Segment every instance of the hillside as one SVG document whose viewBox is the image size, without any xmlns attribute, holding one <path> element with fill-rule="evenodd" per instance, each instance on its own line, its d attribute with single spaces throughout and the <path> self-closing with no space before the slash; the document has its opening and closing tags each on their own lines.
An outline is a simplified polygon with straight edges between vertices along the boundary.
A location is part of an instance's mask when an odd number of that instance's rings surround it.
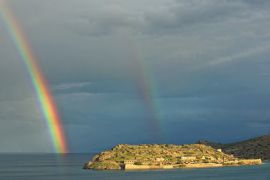
<svg viewBox="0 0 270 180">
<path fill-rule="evenodd" d="M 259 158 L 265 161 L 270 159 L 270 135 L 264 135 L 266 136 L 262 136 L 243 141 L 234 143 L 224 144 L 211 142 L 204 140 L 202 140 L 198 141 L 198 144 L 202 144 L 210 146 L 216 149 L 222 149 L 225 153 L 234 155 L 235 157 L 249 159 Z"/>
<path fill-rule="evenodd" d="M 261 159 L 253 160 L 244 160 L 236 158 L 232 155 L 225 154 L 221 150 L 217 150 L 211 147 L 202 144 L 180 145 L 171 145 L 163 144 L 159 145 L 155 144 L 133 145 L 128 145 L 122 144 L 118 145 L 110 150 L 102 152 L 99 154 L 93 157 L 92 161 L 86 163 L 84 168 L 89 169 L 143 169 L 186 168 L 218 167 L 224 166 L 237 165 L 246 165 L 261 164 Z"/>
</svg>

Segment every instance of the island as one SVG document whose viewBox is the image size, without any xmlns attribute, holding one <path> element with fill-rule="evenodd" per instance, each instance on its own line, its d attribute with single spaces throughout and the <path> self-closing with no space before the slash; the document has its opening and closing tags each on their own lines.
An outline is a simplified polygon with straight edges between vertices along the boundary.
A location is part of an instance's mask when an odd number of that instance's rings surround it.
<svg viewBox="0 0 270 180">
<path fill-rule="evenodd" d="M 90 161 L 84 165 L 84 169 L 105 170 L 136 170 L 159 169 L 189 168 L 199 168 L 222 167 L 229 166 L 252 165 L 258 165 L 262 163 L 262 159 L 244 159 L 238 158 L 231 154 L 227 154 L 222 151 L 222 149 L 216 149 L 210 146 L 203 144 L 176 145 L 170 144 L 146 144 L 136 145 L 120 144 L 109 150 L 100 153 L 94 156 L 91 161 Z"/>
</svg>

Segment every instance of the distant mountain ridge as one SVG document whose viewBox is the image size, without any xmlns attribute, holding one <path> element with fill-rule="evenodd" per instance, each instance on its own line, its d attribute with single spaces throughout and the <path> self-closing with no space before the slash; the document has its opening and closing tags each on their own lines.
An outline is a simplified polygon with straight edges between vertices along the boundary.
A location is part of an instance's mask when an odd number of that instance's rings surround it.
<svg viewBox="0 0 270 180">
<path fill-rule="evenodd" d="M 267 135 L 266 135 L 254 138 L 239 142 L 225 144 L 212 142 L 205 140 L 201 140 L 196 143 L 201 144 L 202 144 L 210 146 L 216 149 L 222 149 L 225 153 L 229 154 L 233 154 L 235 157 L 249 159 L 254 159 L 259 158 L 265 161 L 269 161 L 270 159 L 270 134 L 269 134 Z"/>
</svg>

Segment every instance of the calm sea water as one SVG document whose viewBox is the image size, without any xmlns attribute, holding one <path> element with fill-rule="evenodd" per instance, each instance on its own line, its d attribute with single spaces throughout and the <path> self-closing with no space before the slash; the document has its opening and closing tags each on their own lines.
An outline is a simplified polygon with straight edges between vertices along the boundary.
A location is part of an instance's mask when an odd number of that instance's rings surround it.
<svg viewBox="0 0 270 180">
<path fill-rule="evenodd" d="M 0 154 L 0 180 L 92 180 L 90 179 L 97 180 L 150 180 L 152 179 L 157 180 L 231 180 L 270 180 L 270 164 L 268 163 L 258 166 L 235 167 L 200 169 L 188 169 L 168 170 L 146 171 L 132 171 L 128 172 L 122 171 L 101 171 L 83 170 L 82 168 L 83 164 L 91 158 L 93 154 L 70 154 L 63 157 L 58 155 L 48 154 Z"/>
</svg>

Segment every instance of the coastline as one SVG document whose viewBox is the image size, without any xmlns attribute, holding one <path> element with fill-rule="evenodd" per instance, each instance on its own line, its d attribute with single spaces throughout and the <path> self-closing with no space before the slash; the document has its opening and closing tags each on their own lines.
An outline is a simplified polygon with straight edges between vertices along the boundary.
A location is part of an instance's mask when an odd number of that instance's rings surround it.
<svg viewBox="0 0 270 180">
<path fill-rule="evenodd" d="M 140 165 L 126 165 L 120 170 L 142 170 L 161 169 L 192 169 L 211 168 L 216 168 L 229 167 L 246 166 L 255 165 L 259 165 L 263 164 L 261 160 L 259 159 L 250 159 L 248 160 L 242 160 L 236 163 L 229 164 L 211 163 L 196 163 L 192 164 L 176 165 L 162 165 L 158 166 Z"/>
<path fill-rule="evenodd" d="M 215 163 L 207 163 L 189 164 L 177 166 L 173 165 L 157 166 L 141 165 L 137 165 L 129 166 L 124 168 L 118 169 L 113 169 L 115 170 L 134 171 L 138 171 L 143 170 L 141 171 L 150 170 L 148 171 L 155 170 L 164 170 L 183 169 L 199 169 L 218 168 L 232 167 L 249 166 L 257 166 L 265 164 L 269 164 L 269 162 L 264 162 L 266 163 L 251 164 L 247 164 L 239 165 L 241 164 L 226 165 Z M 94 169 L 90 168 L 93 170 L 105 170 L 103 169 Z M 84 169 L 89 169 L 85 167 L 84 167 Z"/>
</svg>

